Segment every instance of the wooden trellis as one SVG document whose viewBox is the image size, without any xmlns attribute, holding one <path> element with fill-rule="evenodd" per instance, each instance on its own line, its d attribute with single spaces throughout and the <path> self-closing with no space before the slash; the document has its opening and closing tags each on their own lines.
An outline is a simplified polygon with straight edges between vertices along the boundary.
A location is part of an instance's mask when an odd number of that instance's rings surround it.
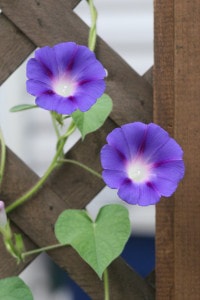
<svg viewBox="0 0 200 300">
<path fill-rule="evenodd" d="M 175 136 L 184 148 L 187 171 L 186 176 L 174 198 L 161 201 L 157 210 L 157 264 L 156 268 L 157 276 L 156 287 L 158 300 L 173 299 L 200 299 L 199 279 L 200 275 L 200 220 L 199 187 L 200 177 L 198 167 L 200 162 L 199 151 L 199 141 L 200 77 L 200 44 L 199 40 L 200 24 L 200 3 L 196 0 L 190 3 L 186 0 L 178 0 L 161 1 L 155 0 L 155 55 L 154 84 L 155 96 L 153 101 L 151 70 L 141 77 L 133 70 L 107 45 L 99 37 L 97 44 L 97 56 L 109 72 L 107 83 L 107 91 L 114 101 L 114 110 L 102 129 L 86 138 L 84 142 L 77 143 L 67 155 L 71 158 L 76 159 L 100 171 L 99 150 L 105 142 L 105 137 L 114 127 L 138 120 L 149 123 L 154 120 Z M 87 44 L 88 28 L 72 10 L 81 0 L 61 0 L 57 1 L 49 0 L 0 0 L 0 6 L 2 10 L 0 17 L 0 84 L 4 81 L 24 60 L 35 48 L 64 41 L 74 41 L 80 44 Z M 83 208 L 103 187 L 102 182 L 79 169 L 66 164 L 54 172 L 46 184 L 32 200 L 9 215 L 15 229 L 23 234 L 28 249 L 56 243 L 53 231 L 53 225 L 61 211 L 68 208 Z M 140 277 L 119 257 L 109 268 L 111 291 L 111 300 L 129 299 L 155 299 L 155 292 L 151 284 Z M 61 267 L 67 270 L 71 277 L 95 300 L 103 299 L 103 290 L 102 283 L 91 269 L 78 256 L 73 249 L 60 249 L 49 252 L 53 260 Z M 26 191 L 39 179 L 15 154 L 8 150 L 6 173 L 1 194 L 1 198 L 8 204 Z M 0 278 L 21 273 L 29 262 L 16 266 L 15 261 L 7 255 L 0 241 Z M 93 153 L 92 159 L 88 153 Z"/>
</svg>

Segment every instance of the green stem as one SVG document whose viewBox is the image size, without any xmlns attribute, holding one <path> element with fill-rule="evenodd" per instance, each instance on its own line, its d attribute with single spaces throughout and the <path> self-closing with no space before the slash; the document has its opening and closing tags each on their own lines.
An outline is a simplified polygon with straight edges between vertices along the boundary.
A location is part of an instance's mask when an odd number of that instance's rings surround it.
<svg viewBox="0 0 200 300">
<path fill-rule="evenodd" d="M 72 159 L 63 159 L 59 160 L 60 162 L 65 163 L 69 163 L 74 164 L 80 167 L 94 175 L 99 178 L 102 179 L 102 176 L 97 172 L 84 164 Z"/>
<path fill-rule="evenodd" d="M 97 34 L 96 31 L 97 12 L 97 11 L 93 3 L 93 0 L 87 0 L 90 8 L 91 20 L 91 25 L 89 33 L 88 42 L 88 47 L 91 48 L 89 49 L 93 51 L 95 50 Z"/>
<path fill-rule="evenodd" d="M 23 252 L 21 255 L 21 256 L 24 261 L 25 257 L 32 255 L 37 254 L 38 254 L 42 252 L 53 250 L 61 247 L 67 246 L 67 244 L 54 244 L 56 245 L 52 245 L 44 247 L 38 249 L 30 250 L 32 251 Z"/>
<path fill-rule="evenodd" d="M 103 274 L 104 286 L 104 300 L 109 300 L 110 296 L 109 298 L 109 284 L 108 271 L 106 268 Z"/>
<path fill-rule="evenodd" d="M 1 151 L 0 166 L 0 187 L 3 179 L 5 167 L 6 159 L 6 147 L 5 142 L 2 131 L 1 132 L 1 127 L 0 130 L 0 135 Z"/>
<path fill-rule="evenodd" d="M 74 131 L 76 127 L 74 123 L 72 122 L 68 129 L 67 133 L 60 138 L 60 142 L 55 155 L 51 163 L 48 168 L 44 174 L 36 184 L 27 192 L 19 198 L 6 208 L 6 212 L 8 213 L 15 209 L 16 208 L 21 205 L 35 194 L 42 186 L 52 172 L 55 168 L 57 166 L 58 160 L 63 151 L 63 148 L 65 144 L 67 139 Z"/>
<path fill-rule="evenodd" d="M 57 139 L 61 138 L 60 137 L 60 133 L 57 126 L 56 120 L 54 116 L 53 112 L 51 112 L 51 115 L 53 127 L 55 131 Z"/>
</svg>

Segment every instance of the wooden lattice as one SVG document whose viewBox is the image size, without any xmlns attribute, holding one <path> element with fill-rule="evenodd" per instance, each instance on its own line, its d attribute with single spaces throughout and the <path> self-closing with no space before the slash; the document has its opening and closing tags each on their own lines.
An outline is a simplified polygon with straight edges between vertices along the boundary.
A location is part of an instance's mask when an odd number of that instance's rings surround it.
<svg viewBox="0 0 200 300">
<path fill-rule="evenodd" d="M 200 162 L 199 151 L 199 119 L 200 103 L 199 99 L 200 91 L 200 44 L 199 40 L 200 24 L 200 4 L 198 0 L 191 2 L 184 0 L 176 0 L 162 1 L 155 0 L 155 55 L 154 84 L 155 93 L 153 110 L 151 70 L 141 77 L 133 70 L 105 43 L 99 37 L 97 43 L 97 56 L 109 71 L 107 83 L 107 91 L 114 101 L 114 110 L 104 126 L 98 133 L 89 135 L 84 142 L 77 143 L 68 154 L 68 157 L 76 159 L 100 171 L 99 156 L 99 150 L 105 142 L 105 137 L 113 128 L 122 124 L 139 120 L 147 123 L 152 121 L 154 112 L 154 120 L 161 125 L 177 138 L 184 148 L 187 171 L 186 177 L 174 198 L 162 201 L 158 206 L 157 215 L 157 283 L 157 300 L 174 299 L 200 299 L 200 290 L 199 286 L 200 270 L 199 251 L 200 247 L 199 188 L 200 177 L 198 167 Z M 88 33 L 88 28 L 72 10 L 81 0 L 44 0 L 0 0 L 0 6 L 3 12 L 0 16 L 0 84 L 4 81 L 24 60 L 36 47 L 54 44 L 63 41 L 74 41 L 80 44 L 86 44 Z M 67 208 L 83 208 L 103 187 L 102 183 L 79 169 L 66 165 L 55 171 L 45 185 L 33 199 L 12 213 L 10 217 L 16 230 L 23 234 L 26 242 L 27 249 L 44 246 L 56 242 L 53 231 L 53 225 L 61 211 Z M 118 258 L 109 268 L 111 292 L 111 299 L 115 300 L 128 299 L 155 299 L 153 287 L 134 272 L 122 259 Z M 59 249 L 49 253 L 53 260 L 61 267 L 67 270 L 71 277 L 95 300 L 103 299 L 103 290 L 102 283 L 95 274 L 78 256 L 72 249 Z M 8 204 L 29 189 L 39 178 L 14 154 L 8 149 L 6 172 L 1 197 Z M 15 261 L 5 252 L 4 247 L 0 241 L 0 278 L 18 274 L 26 267 L 29 261 L 16 267 Z M 92 159 L 88 153 L 93 153 Z"/>
</svg>

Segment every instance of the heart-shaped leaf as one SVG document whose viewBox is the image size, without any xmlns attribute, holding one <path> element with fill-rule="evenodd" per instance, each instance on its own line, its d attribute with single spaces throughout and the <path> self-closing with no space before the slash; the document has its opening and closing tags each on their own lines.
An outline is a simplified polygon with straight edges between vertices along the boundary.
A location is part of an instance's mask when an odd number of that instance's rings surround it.
<svg viewBox="0 0 200 300">
<path fill-rule="evenodd" d="M 5 300 L 23 300 L 21 299 L 29 300 L 33 300 L 33 297 L 31 292 L 28 286 L 18 277 L 8 277 L 10 278 L 1 279 L 0 282 L 0 299 Z"/>
<path fill-rule="evenodd" d="M 101 127 L 102 126 L 109 115 L 112 109 L 112 101 L 110 97 L 106 94 L 103 94 L 97 101 L 88 111 L 84 112 L 79 111 L 79 110 L 75 111 L 72 115 L 72 117 L 76 125 L 80 131 L 82 136 L 83 140 L 87 134 L 95 131 Z"/>
<path fill-rule="evenodd" d="M 110 204 L 101 208 L 95 222 L 91 220 L 91 219 L 85 210 L 66 210 L 59 216 L 55 226 L 55 234 L 58 240 L 62 244 L 70 244 L 79 254 L 96 272 L 101 279 L 104 271 L 113 260 L 121 254 L 130 234 L 130 223 L 128 211 L 124 206 L 117 204 Z"/>
</svg>

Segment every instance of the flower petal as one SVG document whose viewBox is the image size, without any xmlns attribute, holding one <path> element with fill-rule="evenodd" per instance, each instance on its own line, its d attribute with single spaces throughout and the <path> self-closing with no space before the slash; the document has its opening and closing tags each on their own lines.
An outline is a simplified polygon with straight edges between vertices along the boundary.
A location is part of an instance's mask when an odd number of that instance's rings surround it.
<svg viewBox="0 0 200 300">
<path fill-rule="evenodd" d="M 130 204 L 137 204 L 139 200 L 140 196 L 140 189 L 139 185 L 133 183 L 131 180 L 127 179 L 120 185 L 118 192 L 118 196 L 123 200 Z"/>
<path fill-rule="evenodd" d="M 183 155 L 183 151 L 182 149 L 173 138 L 169 138 L 167 142 L 154 152 L 149 159 L 150 162 L 157 163 L 159 164 L 167 161 L 180 160 L 181 160 Z"/>
<path fill-rule="evenodd" d="M 94 78 L 99 78 L 103 79 L 105 76 L 105 71 L 103 67 L 100 63 L 98 64 L 95 56 L 94 52 L 93 52 L 88 48 L 85 46 L 81 46 L 79 45 L 73 59 L 73 63 L 71 64 L 71 68 L 70 70 L 74 76 L 81 73 L 91 65 L 96 63 L 99 65 L 100 69 L 99 70 L 96 74 L 96 76 L 98 76 L 98 72 L 101 72 L 99 73 L 103 72 L 103 77 L 96 77 Z"/>
<path fill-rule="evenodd" d="M 45 46 L 35 51 L 35 56 L 36 60 L 38 60 L 48 72 L 49 76 L 52 77 L 58 76 L 58 67 L 56 58 L 55 53 L 53 49 L 54 48 L 48 47 L 50 46 Z"/>
<path fill-rule="evenodd" d="M 74 59 L 74 57 L 78 48 L 78 46 L 76 43 L 72 42 L 68 42 L 66 43 L 61 43 L 54 46 L 53 49 L 54 49 L 57 62 L 58 68 L 60 75 L 61 75 L 67 71 L 68 67 L 69 66 L 70 66 Z"/>
<path fill-rule="evenodd" d="M 151 123 L 147 125 L 147 132 L 144 143 L 143 152 L 143 153 L 145 157 L 149 157 L 158 150 L 164 145 L 166 144 L 166 143 L 170 138 L 168 133 L 163 129 L 159 126 L 153 123 Z"/>
<path fill-rule="evenodd" d="M 147 125 L 140 122 L 136 122 L 132 123 L 126 124 L 121 127 L 125 138 L 126 139 L 130 154 L 132 158 L 135 158 L 137 155 L 140 156 L 141 150 L 143 146 L 143 144 L 145 140 L 147 128 Z"/>
<path fill-rule="evenodd" d="M 140 199 L 139 197 L 138 204 L 141 206 L 146 206 L 155 204 L 160 200 L 161 196 L 161 195 L 154 185 L 150 183 L 146 183 L 146 184 L 140 186 Z"/>
<path fill-rule="evenodd" d="M 51 79 L 50 77 L 51 73 L 49 73 L 48 69 L 44 67 L 41 63 L 34 58 L 33 58 L 29 60 L 27 64 L 26 74 L 29 79 L 40 80 L 38 81 L 43 82 L 47 84 L 51 84 Z"/>
<path fill-rule="evenodd" d="M 132 180 L 126 180 L 120 187 L 118 191 L 118 194 L 120 198 L 130 204 L 137 204 L 142 206 L 146 206 L 154 204 L 158 202 L 161 196 L 160 195 L 152 185 L 148 184 L 136 184 L 131 181 Z"/>
<path fill-rule="evenodd" d="M 180 180 L 183 178 L 184 174 L 184 162 L 181 160 L 177 161 L 173 161 L 162 164 L 154 169 L 154 171 L 156 175 L 152 177 L 151 181 L 152 183 L 160 193 L 162 195 L 167 197 L 172 195 L 175 191 Z"/>
<path fill-rule="evenodd" d="M 103 180 L 104 180 L 107 185 L 111 188 L 115 189 L 119 188 L 122 183 L 126 180 L 127 176 L 125 172 L 114 170 L 104 170 L 102 173 Z"/>
<path fill-rule="evenodd" d="M 125 165 L 126 161 L 123 155 L 115 149 L 109 145 L 105 145 L 102 149 L 100 154 L 101 158 L 101 163 L 103 168 L 106 169 L 122 171 L 126 172 L 125 171 Z"/>
<path fill-rule="evenodd" d="M 36 99 L 36 104 L 41 107 L 47 110 L 54 111 L 55 111 L 60 114 L 70 114 L 77 109 L 76 105 L 71 98 L 65 98 L 56 94 L 43 94 L 37 98 Z"/>
<path fill-rule="evenodd" d="M 91 63 L 84 67 L 82 71 L 77 74 L 76 73 L 76 77 L 79 82 L 90 81 L 94 80 L 103 79 L 106 75 L 106 74 L 105 70 L 100 62 L 95 59 Z"/>
<path fill-rule="evenodd" d="M 129 160 L 131 157 L 129 149 L 126 138 L 125 137 L 121 128 L 116 128 L 110 133 L 109 133 L 106 139 L 109 145 L 114 148 L 117 152 L 127 160 Z"/>
<path fill-rule="evenodd" d="M 81 111 L 85 111 L 89 110 L 91 106 L 95 104 L 97 100 L 103 93 L 105 89 L 105 82 L 102 80 L 98 80 L 94 81 L 91 81 L 86 83 L 82 85 L 77 88 L 74 94 L 75 99 L 76 97 L 76 102 L 78 107 Z"/>
<path fill-rule="evenodd" d="M 32 95 L 38 96 L 46 92 L 51 91 L 51 86 L 50 86 L 47 84 L 43 82 L 37 81 L 39 80 L 33 80 L 31 79 L 26 82 L 26 86 L 27 92 L 31 94 Z"/>
</svg>

